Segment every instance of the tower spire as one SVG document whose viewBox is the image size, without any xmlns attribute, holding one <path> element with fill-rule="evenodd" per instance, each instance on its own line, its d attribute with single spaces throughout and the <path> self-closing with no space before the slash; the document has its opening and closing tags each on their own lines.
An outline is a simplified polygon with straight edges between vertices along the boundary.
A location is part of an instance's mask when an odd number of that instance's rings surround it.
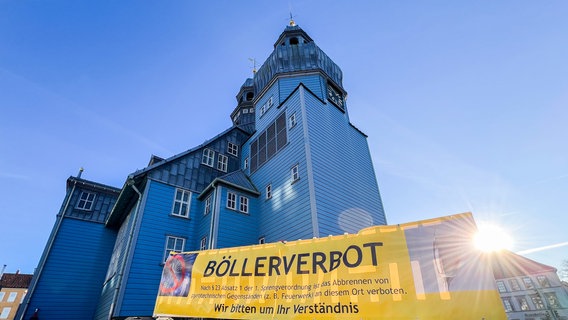
<svg viewBox="0 0 568 320">
<path fill-rule="evenodd" d="M 295 26 L 296 24 L 293 18 L 292 12 L 290 12 L 290 18 L 289 25 L 291 26 Z"/>
</svg>

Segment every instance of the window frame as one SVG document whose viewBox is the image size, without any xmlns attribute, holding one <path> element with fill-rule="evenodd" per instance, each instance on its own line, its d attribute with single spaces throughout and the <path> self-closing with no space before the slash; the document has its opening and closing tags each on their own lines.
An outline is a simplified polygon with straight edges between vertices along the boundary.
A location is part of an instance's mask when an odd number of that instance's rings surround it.
<svg viewBox="0 0 568 320">
<path fill-rule="evenodd" d="M 528 301 L 525 296 L 515 296 L 515 298 L 519 306 L 519 309 L 522 311 L 526 311 L 530 310 L 530 306 L 528 303 Z"/>
<path fill-rule="evenodd" d="M 296 181 L 300 180 L 299 169 L 299 164 L 294 164 L 296 165 L 292 166 L 290 170 L 292 182 L 293 183 L 298 182 Z"/>
<path fill-rule="evenodd" d="M 508 291 L 507 290 L 505 283 L 502 281 L 496 281 L 497 286 L 498 290 L 500 293 L 504 293 Z"/>
<path fill-rule="evenodd" d="M 207 236 L 203 236 L 200 241 L 200 249 L 201 251 L 206 250 L 207 250 Z"/>
<path fill-rule="evenodd" d="M 547 288 L 551 286 L 550 283 L 549 279 L 544 275 L 538 275 L 537 277 L 537 281 L 538 285 L 542 288 Z"/>
<path fill-rule="evenodd" d="M 6 301 L 7 302 L 12 302 L 16 301 L 16 300 L 18 293 L 16 292 L 9 292 L 8 297 Z"/>
<path fill-rule="evenodd" d="M 512 291 L 520 291 L 521 289 L 520 285 L 517 279 L 514 278 L 509 280 L 509 283 Z"/>
<path fill-rule="evenodd" d="M 510 298 L 511 297 L 503 297 L 502 300 L 503 305 L 505 310 L 505 312 L 511 312 L 515 311 L 514 307 Z"/>
<path fill-rule="evenodd" d="M 247 157 L 244 159 L 243 168 L 244 170 L 248 169 L 249 165 L 249 157 Z"/>
<path fill-rule="evenodd" d="M 11 312 L 12 307 L 3 307 L 1 312 L 0 313 L 0 319 L 8 319 L 9 316 Z"/>
<path fill-rule="evenodd" d="M 233 192 L 229 191 L 227 194 L 226 204 L 226 208 L 232 210 L 237 210 L 237 194 Z"/>
<path fill-rule="evenodd" d="M 214 167 L 214 165 L 215 151 L 211 149 L 207 148 L 204 148 L 203 152 L 202 159 L 201 163 L 210 167 Z"/>
<path fill-rule="evenodd" d="M 162 264 L 163 262 L 164 264 L 169 257 L 171 252 L 174 252 L 179 253 L 185 251 L 185 244 L 187 239 L 185 238 L 171 235 L 167 235 L 166 238 L 164 249 L 164 256 L 162 260 Z M 172 249 L 168 247 L 170 238 L 174 240 L 173 246 L 173 249 Z M 179 240 L 183 241 L 182 242 L 181 246 L 181 250 L 176 250 L 177 245 Z"/>
<path fill-rule="evenodd" d="M 0 292 L 0 302 L 2 302 L 5 296 L 5 292 Z"/>
<path fill-rule="evenodd" d="M 86 211 L 92 211 L 96 198 L 96 193 L 82 190 L 75 207 L 76 209 Z M 83 195 L 87 195 L 85 199 L 83 199 Z M 88 199 L 91 197 L 92 195 L 92 199 Z"/>
<path fill-rule="evenodd" d="M 231 142 L 228 142 L 227 150 L 228 154 L 232 155 L 236 157 L 238 157 L 239 147 L 238 145 Z"/>
<path fill-rule="evenodd" d="M 239 211 L 242 213 L 248 214 L 249 212 L 249 198 L 241 195 L 240 197 L 239 195 Z"/>
<path fill-rule="evenodd" d="M 522 280 L 524 285 L 526 289 L 534 289 L 535 287 L 534 283 L 530 277 L 523 277 Z"/>
<path fill-rule="evenodd" d="M 204 204 L 204 216 L 208 215 L 211 211 L 212 207 L 212 195 L 210 195 L 205 199 Z"/>
<path fill-rule="evenodd" d="M 265 198 L 266 200 L 270 200 L 272 197 L 272 186 L 273 185 L 269 184 L 267 186 L 266 184 L 265 191 Z"/>
<path fill-rule="evenodd" d="M 218 157 L 217 166 L 217 170 L 224 171 L 222 172 L 227 172 L 228 166 L 228 156 L 221 154 L 219 154 Z"/>
<path fill-rule="evenodd" d="M 529 296 L 536 310 L 542 310 L 546 309 L 546 306 L 544 301 L 540 295 L 538 294 L 531 294 Z"/>
<path fill-rule="evenodd" d="M 185 218 L 190 218 L 191 201 L 192 193 L 191 191 L 180 188 L 175 188 L 174 198 L 171 210 L 171 215 L 173 216 Z M 186 211 L 185 209 L 185 214 L 180 214 L 184 207 L 185 204 Z M 179 202 L 179 209 L 177 213 L 176 211 L 176 204 L 178 204 Z M 181 199 L 176 198 L 180 192 L 181 194 Z M 184 195 L 187 195 L 187 201 L 183 200 L 184 199 Z"/>
<path fill-rule="evenodd" d="M 258 245 L 259 244 L 265 244 L 266 242 L 265 237 L 263 236 L 261 237 L 259 237 Z"/>
<path fill-rule="evenodd" d="M 289 116 L 288 121 L 289 119 L 288 124 L 289 130 L 297 125 L 296 113 L 293 113 Z"/>
</svg>

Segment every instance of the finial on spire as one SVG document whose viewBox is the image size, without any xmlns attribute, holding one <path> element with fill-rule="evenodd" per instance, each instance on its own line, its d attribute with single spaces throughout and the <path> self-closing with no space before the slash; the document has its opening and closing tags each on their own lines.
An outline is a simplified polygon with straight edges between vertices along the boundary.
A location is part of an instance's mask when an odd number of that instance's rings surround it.
<svg viewBox="0 0 568 320">
<path fill-rule="evenodd" d="M 84 168 L 82 167 L 80 167 L 77 177 L 77 178 L 81 178 L 82 172 L 83 174 Z"/>
<path fill-rule="evenodd" d="M 293 16 L 291 11 L 290 13 L 290 19 L 289 24 L 290 26 L 294 26 L 296 25 L 294 19 L 293 21 Z"/>
<path fill-rule="evenodd" d="M 249 59 L 253 64 L 253 74 L 256 74 L 257 71 L 256 66 L 256 59 L 254 58 L 249 58 Z"/>
</svg>

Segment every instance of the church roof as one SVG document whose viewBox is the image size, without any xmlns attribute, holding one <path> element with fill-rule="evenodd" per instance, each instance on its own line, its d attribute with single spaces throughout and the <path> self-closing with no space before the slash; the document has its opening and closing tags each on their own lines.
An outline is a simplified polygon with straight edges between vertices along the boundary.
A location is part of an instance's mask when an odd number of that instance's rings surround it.
<svg viewBox="0 0 568 320">
<path fill-rule="evenodd" d="M 493 253 L 491 261 L 495 279 L 500 279 L 516 277 L 520 276 L 552 272 L 556 273 L 557 269 L 555 268 L 535 261 L 506 250 Z"/>
<path fill-rule="evenodd" d="M 254 185 L 245 173 L 241 169 L 236 171 L 232 172 L 225 175 L 217 178 L 212 181 L 206 189 L 201 193 L 200 198 L 203 198 L 216 184 L 221 183 L 225 184 L 237 189 L 256 195 L 260 194 Z"/>
<path fill-rule="evenodd" d="M 0 288 L 28 288 L 30 284 L 33 275 L 31 274 L 26 274 L 14 273 L 16 274 L 8 273 L 4 273 L 1 278 L 0 281 Z"/>
<path fill-rule="evenodd" d="M 297 25 L 292 25 L 286 27 L 274 45 L 274 50 L 257 72 L 254 77 L 254 87 L 256 96 L 259 96 L 263 89 L 271 82 L 273 78 L 279 74 L 286 74 L 298 72 L 314 71 L 318 71 L 322 72 L 340 88 L 343 89 L 342 84 L 342 72 L 338 65 L 321 50 L 307 33 Z"/>
</svg>

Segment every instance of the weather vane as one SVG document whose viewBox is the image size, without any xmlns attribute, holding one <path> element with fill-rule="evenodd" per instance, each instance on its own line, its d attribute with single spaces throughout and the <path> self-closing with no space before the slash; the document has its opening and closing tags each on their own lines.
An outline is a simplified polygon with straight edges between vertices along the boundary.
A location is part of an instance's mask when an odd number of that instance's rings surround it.
<svg viewBox="0 0 568 320">
<path fill-rule="evenodd" d="M 253 65 L 253 74 L 256 74 L 257 71 L 256 66 L 256 59 L 254 58 L 249 58 L 249 61 L 251 61 Z"/>
<path fill-rule="evenodd" d="M 296 25 L 294 19 L 293 21 L 293 16 L 291 10 L 290 12 L 290 19 L 289 24 L 290 26 L 294 26 Z"/>
</svg>

